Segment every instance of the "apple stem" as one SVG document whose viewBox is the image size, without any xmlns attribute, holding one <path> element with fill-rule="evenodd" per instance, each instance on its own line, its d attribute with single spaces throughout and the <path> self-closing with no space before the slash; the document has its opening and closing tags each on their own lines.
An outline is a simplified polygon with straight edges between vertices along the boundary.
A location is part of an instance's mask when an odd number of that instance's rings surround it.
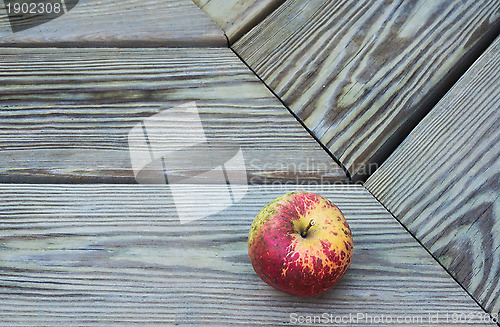
<svg viewBox="0 0 500 327">
<path fill-rule="evenodd" d="M 315 225 L 315 221 L 314 220 L 310 220 L 309 224 L 308 225 L 305 230 L 301 233 L 301 235 L 304 239 L 307 235 L 307 233 L 311 227 Z"/>
</svg>

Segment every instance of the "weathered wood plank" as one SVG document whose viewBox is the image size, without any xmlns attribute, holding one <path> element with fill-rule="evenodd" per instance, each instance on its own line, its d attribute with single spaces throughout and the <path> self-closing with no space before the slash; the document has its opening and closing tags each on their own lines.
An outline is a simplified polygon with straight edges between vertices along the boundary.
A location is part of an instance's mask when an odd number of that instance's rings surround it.
<svg viewBox="0 0 500 327">
<path fill-rule="evenodd" d="M 203 46 L 222 47 L 227 47 L 227 41 L 221 29 L 211 21 L 209 17 L 190 0 L 132 0 L 114 1 L 80 0 L 73 8 L 55 19 L 31 28 L 13 32 L 9 20 L 5 2 L 0 3 L 0 46 L 103 46 L 107 47 L 122 46 L 180 46 L 199 47 Z M 20 29 L 23 21 L 28 25 L 41 18 L 28 18 L 22 16 L 15 19 L 16 24 Z"/>
<path fill-rule="evenodd" d="M 413 325 L 430 326 L 429 315 L 439 315 L 439 325 L 457 325 L 451 319 L 451 313 L 474 314 L 474 321 L 481 322 L 485 314 L 463 290 L 438 264 L 364 188 L 356 185 L 309 187 L 300 189 L 317 192 L 327 197 L 341 208 L 352 229 L 355 245 L 352 265 L 345 278 L 331 291 L 320 297 L 306 299 L 289 296 L 269 287 L 254 273 L 247 255 L 247 236 L 252 219 L 265 204 L 285 192 L 296 189 L 290 187 L 252 186 L 241 201 L 219 213 L 187 224 L 179 224 L 168 186 L 154 185 L 55 185 L 41 186 L 25 185 L 0 185 L 0 309 L 2 326 L 59 325 L 69 326 L 168 325 L 284 325 L 293 322 L 293 315 L 306 316 L 327 314 L 346 319 L 351 315 L 391 316 L 393 321 L 384 325 L 409 325 L 396 321 L 397 317 L 414 317 Z M 217 189 L 212 186 L 185 185 L 185 193 L 201 192 L 209 196 Z M 356 322 L 361 325 L 374 325 L 367 317 Z M 189 203 L 196 210 L 205 210 L 197 203 Z M 484 321 L 478 325 L 493 326 Z"/>
<path fill-rule="evenodd" d="M 128 135 L 132 128 L 149 117 L 187 102 L 195 101 L 206 138 L 214 151 L 224 150 L 227 143 L 231 141 L 242 148 L 249 183 L 289 182 L 294 184 L 309 183 L 327 183 L 347 180 L 344 172 L 276 98 L 229 49 L 204 48 L 200 49 L 23 49 L 1 48 L 0 81 L 0 182 L 42 182 L 46 183 L 83 182 L 135 183 L 129 150 Z M 176 123 L 175 130 L 166 129 L 162 141 L 169 148 L 183 149 L 190 145 L 192 122 L 187 120 Z M 190 160 L 185 164 L 177 164 L 172 174 L 181 176 L 201 170 L 210 158 L 196 156 L 192 150 L 181 156 Z M 229 170 L 241 175 L 241 167 L 225 167 Z"/>
<path fill-rule="evenodd" d="M 500 309 L 500 149 L 500 37 L 471 68 L 380 168 L 368 179 L 366 186 L 450 271 L 489 312 L 499 313 Z"/>
<path fill-rule="evenodd" d="M 475 52 L 486 48 L 500 30 L 500 2 L 496 0 L 441 0 L 395 1 L 315 0 L 309 1 L 289 0 L 233 45 L 234 49 L 304 122 L 356 178 L 368 175 L 387 157 L 446 91 L 449 83 L 457 79 L 457 73 L 462 73 L 480 55 Z"/>
<path fill-rule="evenodd" d="M 217 25 L 223 29 L 231 44 L 237 40 L 260 22 L 283 3 L 286 0 L 248 0 L 244 1 L 232 0 L 193 0 L 199 7 L 208 14 Z"/>
</svg>

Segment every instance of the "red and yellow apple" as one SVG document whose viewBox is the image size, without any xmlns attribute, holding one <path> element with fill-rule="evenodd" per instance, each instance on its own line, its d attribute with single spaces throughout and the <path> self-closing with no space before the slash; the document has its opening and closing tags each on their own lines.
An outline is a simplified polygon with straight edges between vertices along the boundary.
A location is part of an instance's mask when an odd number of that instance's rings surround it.
<svg viewBox="0 0 500 327">
<path fill-rule="evenodd" d="M 351 231 L 341 211 L 329 200 L 319 195 L 309 192 L 292 192 L 284 195 L 267 204 L 257 215 L 253 222 L 249 232 L 248 249 L 250 260 L 255 271 L 266 283 L 288 294 L 305 297 L 314 296 L 324 293 L 337 284 L 347 271 L 350 265 L 353 251 L 353 241 Z"/>
</svg>

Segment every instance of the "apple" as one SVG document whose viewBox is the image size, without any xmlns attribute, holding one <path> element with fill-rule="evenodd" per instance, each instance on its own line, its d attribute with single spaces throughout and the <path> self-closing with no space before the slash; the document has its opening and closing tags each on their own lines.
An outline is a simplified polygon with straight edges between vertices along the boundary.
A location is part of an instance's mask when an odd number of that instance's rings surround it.
<svg viewBox="0 0 500 327">
<path fill-rule="evenodd" d="M 279 197 L 268 204 L 258 213 L 253 222 L 249 231 L 248 250 L 251 263 L 254 269 L 263 281 L 281 291 L 295 296 L 308 297 L 319 295 L 325 292 L 337 284 L 345 274 L 350 266 L 353 250 L 353 241 L 350 228 L 339 208 L 327 199 L 314 193 L 308 192 L 290 192 Z"/>
</svg>

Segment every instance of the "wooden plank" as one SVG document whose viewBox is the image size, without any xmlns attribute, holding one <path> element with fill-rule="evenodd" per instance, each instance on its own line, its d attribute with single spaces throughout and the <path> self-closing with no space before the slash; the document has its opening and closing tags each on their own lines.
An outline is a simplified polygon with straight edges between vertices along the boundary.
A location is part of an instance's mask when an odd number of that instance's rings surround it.
<svg viewBox="0 0 500 327">
<path fill-rule="evenodd" d="M 238 40 L 240 37 L 249 31 L 283 3 L 286 0 L 249 0 L 245 1 L 231 0 L 193 0 L 199 7 L 208 14 L 217 25 L 223 29 L 231 44 Z"/>
<path fill-rule="evenodd" d="M 380 0 L 358 1 L 353 0 L 313 1 L 288 0 L 254 29 L 235 43 L 234 49 L 249 65 L 304 122 L 308 127 L 331 151 L 356 179 L 369 175 L 382 162 L 441 97 L 448 88 L 478 55 L 500 31 L 500 2 L 493 0 L 384 1 Z"/>
<path fill-rule="evenodd" d="M 325 314 L 344 319 L 363 314 L 356 324 L 373 325 L 370 320 L 391 317 L 392 322 L 381 325 L 408 325 L 395 319 L 415 319 L 412 325 L 431 326 L 436 324 L 429 321 L 429 315 L 439 318 L 439 325 L 458 325 L 450 319 L 453 312 L 469 315 L 482 326 L 488 326 L 485 314 L 463 290 L 438 264 L 364 188 L 358 185 L 303 187 L 297 189 L 319 192 L 340 206 L 352 229 L 355 245 L 352 265 L 344 279 L 332 290 L 318 298 L 298 298 L 286 295 L 266 285 L 253 271 L 247 255 L 247 240 L 249 228 L 254 217 L 265 204 L 283 193 L 297 188 L 282 186 L 251 186 L 243 200 L 217 214 L 186 224 L 180 224 L 167 185 L 0 185 L 0 281 L 0 325 L 10 326 L 53 325 L 77 326 L 166 325 L 214 325 L 273 326 L 289 324 L 299 317 Z M 217 186 L 185 185 L 185 193 L 213 194 Z M 199 203 L 189 203 L 194 210 L 205 210 Z"/>
<path fill-rule="evenodd" d="M 367 181 L 366 186 L 438 259 L 490 313 L 498 313 L 500 309 L 500 171 L 500 90 L 500 37 L 494 43 L 389 158 Z"/>
<path fill-rule="evenodd" d="M 279 101 L 229 49 L 206 48 L 200 49 L 55 49 L 23 49 L 1 48 L 0 79 L 0 182 L 30 182 L 57 183 L 64 182 L 135 183 L 127 135 L 133 127 L 152 116 L 176 106 L 195 101 L 206 137 L 214 151 L 222 151 L 228 142 L 236 143 L 242 149 L 249 183 L 332 183 L 347 180 L 345 173 L 306 131 Z M 190 145 L 189 121 L 182 121 L 161 140 L 172 148 L 181 148 Z M 181 156 L 189 159 L 186 165 L 177 166 L 171 173 L 181 176 L 201 170 L 207 161 L 207 157 L 197 157 L 192 152 Z M 241 168 L 225 168 L 241 175 Z M 204 181 L 210 182 L 209 175 Z"/>
<path fill-rule="evenodd" d="M 113 1 L 79 0 L 75 6 L 64 14 L 52 20 L 30 28 L 14 32 L 7 14 L 8 7 L 3 1 L 0 5 L 0 45 L 7 46 L 103 46 L 107 47 L 124 46 L 179 46 L 200 47 L 204 46 L 221 47 L 227 47 L 227 41 L 221 29 L 213 23 L 207 15 L 189 0 L 133 0 Z M 29 26 L 41 17 L 31 18 L 23 16 L 15 19 L 15 23 L 18 28 L 23 28 L 23 23 Z"/>
</svg>

